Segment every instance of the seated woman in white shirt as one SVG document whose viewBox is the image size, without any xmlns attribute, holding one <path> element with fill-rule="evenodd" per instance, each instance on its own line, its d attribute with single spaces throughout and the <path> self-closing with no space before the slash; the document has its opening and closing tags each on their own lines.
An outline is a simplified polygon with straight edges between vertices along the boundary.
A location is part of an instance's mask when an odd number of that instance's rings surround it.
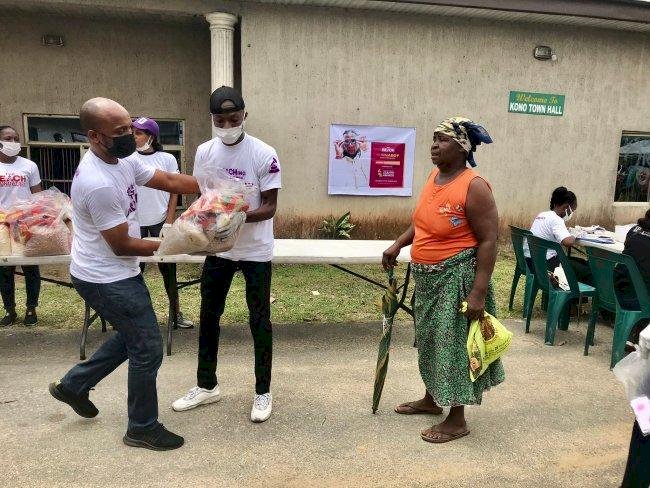
<svg viewBox="0 0 650 488">
<path fill-rule="evenodd" d="M 177 195 L 142 186 L 138 188 L 138 203 L 137 214 L 140 225 L 141 237 L 161 237 L 161 230 L 170 226 L 174 220 L 177 202 Z M 160 136 L 160 130 L 157 122 L 153 119 L 145 117 L 140 117 L 133 120 L 133 132 L 135 139 L 137 152 L 142 162 L 157 169 L 172 173 L 179 173 L 177 161 L 173 155 L 165 152 L 159 140 Z M 177 308 L 177 325 L 181 328 L 191 328 L 194 324 L 189 320 L 184 318 L 181 312 Z M 169 265 L 158 264 L 163 279 L 168 298 L 170 294 L 167 272 Z M 140 268 L 144 272 L 145 264 L 141 263 Z"/>
<path fill-rule="evenodd" d="M 577 196 L 565 187 L 558 187 L 553 191 L 550 202 L 550 210 L 539 213 L 532 224 L 530 230 L 532 234 L 543 239 L 557 242 L 568 248 L 574 246 L 576 239 L 569 232 L 566 224 L 573 216 L 578 207 Z M 588 284 L 592 284 L 592 276 L 586 261 L 571 255 L 570 260 L 578 281 Z M 561 264 L 554 250 L 547 252 L 548 269 L 551 271 Z M 532 271 L 532 263 L 527 243 L 524 248 L 528 263 Z"/>
</svg>

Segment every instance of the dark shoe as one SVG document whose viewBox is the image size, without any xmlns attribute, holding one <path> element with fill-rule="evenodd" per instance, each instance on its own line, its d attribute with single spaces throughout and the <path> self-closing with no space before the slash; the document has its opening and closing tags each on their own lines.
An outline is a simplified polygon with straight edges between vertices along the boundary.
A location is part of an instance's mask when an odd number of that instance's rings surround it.
<svg viewBox="0 0 650 488">
<path fill-rule="evenodd" d="M 184 443 L 184 438 L 169 431 L 160 423 L 158 426 L 151 430 L 140 433 L 127 432 L 123 438 L 124 444 L 133 447 L 140 447 L 158 451 L 163 451 L 176 449 L 181 447 Z"/>
<path fill-rule="evenodd" d="M 189 329 L 194 327 L 194 323 L 188 319 L 184 318 L 183 314 L 180 312 L 178 312 L 177 317 L 177 327 L 183 329 Z"/>
<path fill-rule="evenodd" d="M 7 312 L 7 313 L 4 318 L 0 321 L 0 327 L 5 327 L 10 326 L 14 324 L 17 318 L 17 314 L 14 312 Z"/>
<path fill-rule="evenodd" d="M 62 387 L 60 380 L 49 384 L 49 391 L 54 398 L 62 402 L 67 404 L 79 415 L 86 418 L 92 418 L 98 415 L 98 410 L 95 406 L 89 399 L 88 394 L 78 396 Z"/>
<path fill-rule="evenodd" d="M 37 317 L 35 309 L 27 309 L 26 314 L 24 320 L 24 325 L 27 326 L 33 326 L 37 324 Z"/>
</svg>

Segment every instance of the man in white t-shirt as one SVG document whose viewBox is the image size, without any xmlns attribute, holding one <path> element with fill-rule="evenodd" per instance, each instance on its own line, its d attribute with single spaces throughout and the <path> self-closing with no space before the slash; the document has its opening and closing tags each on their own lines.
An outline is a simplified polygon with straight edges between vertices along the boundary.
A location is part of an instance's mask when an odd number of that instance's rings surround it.
<svg viewBox="0 0 650 488">
<path fill-rule="evenodd" d="M 256 386 L 251 416 L 252 422 L 263 422 L 269 418 L 272 408 L 272 398 L 270 390 L 272 359 L 272 331 L 270 317 L 271 260 L 273 255 L 273 217 L 276 211 L 278 190 L 281 186 L 280 165 L 276 151 L 264 142 L 244 132 L 244 126 L 247 115 L 243 98 L 237 90 L 223 86 L 211 94 L 210 107 L 217 137 L 198 147 L 194 165 L 194 174 L 200 182 L 203 176 L 213 176 L 225 172 L 232 177 L 241 179 L 253 190 L 248 198 L 249 208 L 240 236 L 232 250 L 215 256 L 208 256 L 204 265 L 201 284 L 201 303 L 197 379 L 197 384 L 183 397 L 174 402 L 172 406 L 175 411 L 189 410 L 199 405 L 220 400 L 220 391 L 216 376 L 218 345 L 220 332 L 219 323 L 233 276 L 240 269 L 246 281 L 246 298 L 249 310 L 249 322 L 254 341 Z"/>
<path fill-rule="evenodd" d="M 29 200 L 31 195 L 42 190 L 41 179 L 37 165 L 32 161 L 19 156 L 21 149 L 19 136 L 16 130 L 10 126 L 0 126 L 0 211 L 6 212 L 17 200 Z M 6 327 L 14 324 L 17 318 L 15 296 L 15 267 L 2 266 L 0 270 L 0 292 L 6 313 L 0 322 L 0 327 Z M 37 321 L 36 309 L 40 292 L 40 271 L 38 266 L 21 266 L 25 278 L 26 298 L 26 312 L 23 324 L 29 326 L 36 325 Z"/>
<path fill-rule="evenodd" d="M 85 302 L 118 330 L 87 361 L 76 365 L 59 381 L 50 384 L 49 391 L 58 400 L 68 404 L 81 416 L 89 418 L 96 416 L 99 411 L 89 399 L 89 391 L 128 358 L 128 428 L 123 440 L 126 445 L 156 450 L 171 450 L 183 445 L 183 438 L 166 430 L 158 421 L 156 378 L 162 359 L 162 339 L 148 290 L 140 273 L 137 256 L 150 256 L 158 247 L 160 243 L 141 239 L 137 216 L 137 186 L 142 185 L 177 194 L 198 192 L 198 186 L 195 177 L 164 172 L 143 164 L 134 153 L 135 145 L 129 113 L 115 101 L 96 97 L 83 104 L 80 113 L 81 126 L 87 132 L 90 148 L 81 161 L 73 179 L 71 193 L 75 234 L 73 241 L 70 270 L 72 283 Z"/>
</svg>

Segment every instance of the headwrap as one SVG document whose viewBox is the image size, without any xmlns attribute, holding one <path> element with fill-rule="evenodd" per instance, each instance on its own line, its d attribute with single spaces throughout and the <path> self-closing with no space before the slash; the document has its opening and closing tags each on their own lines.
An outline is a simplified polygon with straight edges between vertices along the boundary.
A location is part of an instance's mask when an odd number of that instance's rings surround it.
<svg viewBox="0 0 650 488">
<path fill-rule="evenodd" d="M 477 146 L 483 143 L 489 144 L 493 142 L 485 128 L 464 117 L 452 117 L 443 121 L 434 129 L 434 133 L 442 133 L 452 138 L 468 153 L 466 160 L 472 167 L 476 167 L 476 163 L 473 156 Z"/>
</svg>

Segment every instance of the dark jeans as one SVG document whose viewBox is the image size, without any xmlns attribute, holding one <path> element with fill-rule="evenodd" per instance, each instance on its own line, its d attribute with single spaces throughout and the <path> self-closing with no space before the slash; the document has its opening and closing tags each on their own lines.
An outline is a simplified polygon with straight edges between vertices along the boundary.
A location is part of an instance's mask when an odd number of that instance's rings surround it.
<svg viewBox="0 0 650 488">
<path fill-rule="evenodd" d="M 26 292 L 26 306 L 29 308 L 37 308 L 41 284 L 39 266 L 21 266 L 23 272 L 25 276 Z M 15 278 L 14 280 L 15 267 L 0 267 L 0 293 L 2 297 L 3 305 L 6 310 L 14 309 L 16 305 L 15 298 Z"/>
<path fill-rule="evenodd" d="M 112 324 L 117 332 L 102 344 L 90 359 L 73 367 L 61 380 L 63 387 L 78 395 L 86 393 L 128 359 L 128 430 L 132 432 L 147 430 L 157 426 L 158 408 L 156 383 L 157 373 L 163 359 L 163 348 L 161 335 L 148 290 L 141 274 L 135 277 L 106 284 L 90 283 L 71 277 L 72 282 L 79 295 L 104 319 Z"/>
<path fill-rule="evenodd" d="M 650 486 L 650 436 L 644 436 L 635 420 L 631 438 L 626 469 L 621 488 L 644 488 Z"/>
<path fill-rule="evenodd" d="M 152 237 L 159 237 L 160 233 L 165 221 L 161 222 L 161 223 L 150 226 L 141 226 L 140 228 L 141 238 Z M 171 267 L 169 264 L 158 264 L 158 266 L 162 276 L 165 289 L 168 296 L 171 300 L 170 287 L 170 280 L 168 276 L 168 272 Z M 143 273 L 145 269 L 145 263 L 140 263 L 140 268 Z"/>
<path fill-rule="evenodd" d="M 257 394 L 269 393 L 270 389 L 272 362 L 272 328 L 270 320 L 270 291 L 272 271 L 271 262 L 255 262 L 241 261 L 237 262 L 209 255 L 205 260 L 201 282 L 201 300 L 197 382 L 199 387 L 211 389 L 217 385 L 216 370 L 220 329 L 219 320 L 224 311 L 226 298 L 235 272 L 241 269 L 246 283 L 246 298 L 249 311 L 249 323 L 254 342 L 256 389 Z"/>
</svg>

